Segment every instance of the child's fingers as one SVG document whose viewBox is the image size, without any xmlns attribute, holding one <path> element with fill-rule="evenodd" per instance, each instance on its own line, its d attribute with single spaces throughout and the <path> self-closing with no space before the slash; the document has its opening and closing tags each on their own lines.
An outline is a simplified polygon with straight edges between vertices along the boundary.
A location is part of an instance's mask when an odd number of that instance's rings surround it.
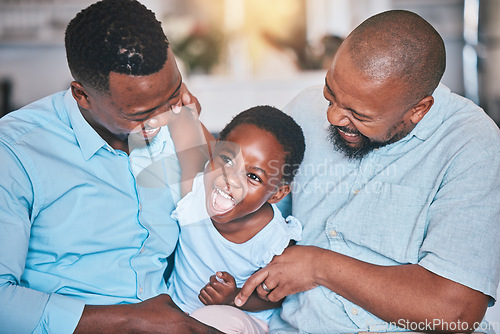
<svg viewBox="0 0 500 334">
<path fill-rule="evenodd" d="M 215 300 L 218 295 L 218 292 L 209 284 L 207 284 L 200 292 L 199 297 L 200 301 L 201 301 L 206 305 L 211 305 L 215 303 Z"/>
<path fill-rule="evenodd" d="M 203 290 L 201 290 L 199 295 L 198 296 L 199 300 L 205 305 L 210 305 L 209 302 L 209 298 L 208 300 L 207 295 L 205 291 Z"/>
<path fill-rule="evenodd" d="M 217 283 L 224 283 L 220 278 L 215 275 L 211 275 L 213 276 L 210 276 L 209 280 L 209 284 L 213 286 L 217 286 Z"/>
<path fill-rule="evenodd" d="M 218 291 L 217 291 L 216 287 L 215 287 L 210 283 L 206 285 L 202 290 L 203 291 L 212 299 L 216 297 L 218 295 Z"/>
<path fill-rule="evenodd" d="M 216 278 L 220 283 L 222 279 L 222 283 L 230 284 L 234 284 L 235 282 L 234 277 L 230 274 L 224 271 L 218 271 L 216 274 Z"/>
<path fill-rule="evenodd" d="M 211 288 L 210 293 L 212 295 L 215 293 L 222 293 L 225 289 L 227 285 L 222 279 L 215 275 L 212 275 L 210 278 L 209 282 L 206 287 L 210 286 L 209 287 Z M 212 292 L 213 290 L 213 294 Z"/>
<path fill-rule="evenodd" d="M 187 105 L 191 104 L 195 106 L 194 107 L 198 115 L 200 114 L 201 110 L 201 106 L 197 98 L 189 91 L 184 83 L 182 83 L 180 88 L 181 100 L 182 105 Z"/>
<path fill-rule="evenodd" d="M 214 274 L 216 280 L 221 283 L 225 283 L 225 280 L 222 278 L 221 273 L 222 272 L 217 272 L 215 276 Z"/>
</svg>

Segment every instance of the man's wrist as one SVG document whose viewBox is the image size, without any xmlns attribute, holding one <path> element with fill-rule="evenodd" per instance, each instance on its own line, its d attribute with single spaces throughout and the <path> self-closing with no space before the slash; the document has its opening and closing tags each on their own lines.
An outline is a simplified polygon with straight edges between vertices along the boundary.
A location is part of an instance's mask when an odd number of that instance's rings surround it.
<svg viewBox="0 0 500 334">
<path fill-rule="evenodd" d="M 328 281 L 332 278 L 330 276 L 331 268 L 331 264 L 330 266 L 331 259 L 334 253 L 333 251 L 313 246 L 309 246 L 315 249 L 312 251 L 314 252 L 313 259 L 310 263 L 311 267 L 310 271 L 312 276 L 312 281 L 314 286 L 326 286 Z"/>
<path fill-rule="evenodd" d="M 132 332 L 133 332 L 133 323 L 131 320 L 134 318 L 127 315 L 132 311 L 130 309 L 134 304 L 128 304 L 126 305 L 86 305 L 79 323 L 78 324 L 75 333 L 93 333 L 100 332 L 117 331 L 121 328 L 125 329 L 126 328 Z"/>
</svg>

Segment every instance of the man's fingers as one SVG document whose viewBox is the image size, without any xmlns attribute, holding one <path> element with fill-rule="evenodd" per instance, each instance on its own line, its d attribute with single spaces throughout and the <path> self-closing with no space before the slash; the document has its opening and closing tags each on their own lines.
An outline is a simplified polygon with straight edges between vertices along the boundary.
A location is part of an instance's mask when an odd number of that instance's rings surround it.
<svg viewBox="0 0 500 334">
<path fill-rule="evenodd" d="M 276 302 L 282 299 L 286 296 L 282 292 L 284 289 L 279 286 L 276 286 L 271 292 L 267 293 L 265 294 L 267 294 L 264 299 L 268 300 L 272 302 Z"/>
<path fill-rule="evenodd" d="M 261 269 L 255 273 L 247 280 L 242 288 L 236 297 L 234 302 L 236 306 L 240 307 L 245 304 L 248 299 L 255 289 L 267 278 L 269 274 L 267 270 Z"/>
<path fill-rule="evenodd" d="M 260 284 L 256 287 L 256 292 L 259 297 L 265 300 L 269 300 L 269 294 L 275 290 L 276 286 L 269 284 L 269 280 L 266 281 L 268 282 L 265 281 Z"/>
</svg>

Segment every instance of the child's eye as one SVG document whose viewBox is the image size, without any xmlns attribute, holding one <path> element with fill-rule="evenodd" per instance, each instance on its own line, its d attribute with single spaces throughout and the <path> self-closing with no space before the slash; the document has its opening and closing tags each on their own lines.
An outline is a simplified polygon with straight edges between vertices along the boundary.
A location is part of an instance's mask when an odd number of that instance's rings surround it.
<svg viewBox="0 0 500 334">
<path fill-rule="evenodd" d="M 260 183 L 262 183 L 262 181 L 260 177 L 253 173 L 248 173 L 247 176 L 248 177 L 251 179 Z"/>
<path fill-rule="evenodd" d="M 233 160 L 229 157 L 223 154 L 220 154 L 219 156 L 220 158 L 224 163 L 225 164 L 229 166 L 233 166 L 234 164 Z"/>
</svg>

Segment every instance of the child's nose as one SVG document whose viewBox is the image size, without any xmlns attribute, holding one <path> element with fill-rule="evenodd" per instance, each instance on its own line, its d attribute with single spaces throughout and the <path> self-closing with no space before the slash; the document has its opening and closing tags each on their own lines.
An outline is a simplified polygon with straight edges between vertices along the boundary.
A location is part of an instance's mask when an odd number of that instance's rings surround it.
<svg viewBox="0 0 500 334">
<path fill-rule="evenodd" d="M 230 191 L 230 188 L 241 188 L 246 174 L 237 168 L 224 168 L 225 172 L 224 174 L 224 178 L 226 182 L 226 185 Z"/>
</svg>

